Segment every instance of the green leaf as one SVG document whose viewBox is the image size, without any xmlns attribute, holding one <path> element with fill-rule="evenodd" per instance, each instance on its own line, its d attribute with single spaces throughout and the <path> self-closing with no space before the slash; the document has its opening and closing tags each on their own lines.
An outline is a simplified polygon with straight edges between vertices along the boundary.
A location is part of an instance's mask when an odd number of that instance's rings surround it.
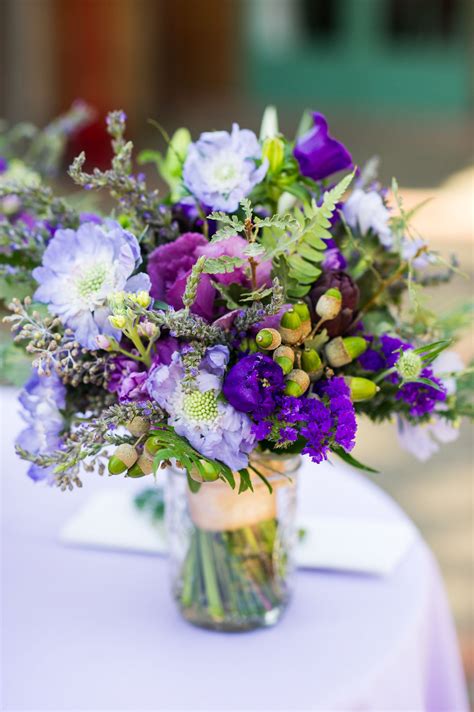
<svg viewBox="0 0 474 712">
<path fill-rule="evenodd" d="M 434 382 L 430 379 L 422 377 L 418 377 L 417 379 L 409 380 L 410 381 L 405 381 L 405 383 L 421 383 L 430 387 L 438 391 L 445 393 L 445 389 Z"/>
<path fill-rule="evenodd" d="M 206 258 L 204 266 L 203 272 L 209 274 L 231 273 L 237 268 L 242 266 L 247 263 L 243 258 L 233 257 L 227 255 L 223 255 L 217 258 Z"/>
<path fill-rule="evenodd" d="M 249 469 L 251 469 L 263 482 L 267 487 L 269 491 L 270 494 L 272 494 L 273 490 L 272 486 L 269 481 L 260 471 L 256 469 L 253 465 L 249 464 Z"/>
<path fill-rule="evenodd" d="M 238 494 L 240 494 L 248 490 L 254 491 L 252 483 L 251 478 L 247 469 L 243 469 L 239 471 L 240 479 L 240 484 Z"/>
<path fill-rule="evenodd" d="M 341 459 L 348 464 L 356 468 L 370 473 L 379 474 L 379 471 L 368 466 L 363 464 L 350 454 L 348 453 L 342 448 L 338 446 L 333 446 L 332 451 Z"/>
</svg>

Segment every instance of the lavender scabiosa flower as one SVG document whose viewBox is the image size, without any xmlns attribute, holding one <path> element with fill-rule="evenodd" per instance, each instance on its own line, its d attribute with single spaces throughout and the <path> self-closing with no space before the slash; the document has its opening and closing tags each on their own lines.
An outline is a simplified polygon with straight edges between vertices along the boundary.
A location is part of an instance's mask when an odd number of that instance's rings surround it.
<svg viewBox="0 0 474 712">
<path fill-rule="evenodd" d="M 234 470 L 242 469 L 248 465 L 248 455 L 254 446 L 255 438 L 251 428 L 251 422 L 245 414 L 237 411 L 220 397 L 224 372 L 229 358 L 228 348 L 220 345 L 208 348 L 199 368 L 191 389 L 186 391 L 182 386 L 185 373 L 180 352 L 174 352 L 170 365 L 159 365 L 151 370 L 147 383 L 150 396 L 168 413 L 168 424 L 172 426 L 178 434 L 184 436 L 195 449 L 207 457 L 221 461 Z"/>
<path fill-rule="evenodd" d="M 33 276 L 40 285 L 35 294 L 35 299 L 48 304 L 50 312 L 60 317 L 64 324 L 73 330 L 77 341 L 86 348 L 94 350 L 97 346 L 96 337 L 100 334 L 112 335 L 119 340 L 120 332 L 113 328 L 108 319 L 111 312 L 107 305 L 107 297 L 116 291 L 148 291 L 150 287 L 149 277 L 143 273 L 130 277 L 141 261 L 139 244 L 135 236 L 111 220 L 102 226 L 88 221 L 81 225 L 77 231 L 70 229 L 58 229 L 44 252 L 42 265 L 33 270 Z"/>
<path fill-rule="evenodd" d="M 337 172 L 352 167 L 352 157 L 344 145 L 329 134 L 327 121 L 323 114 L 314 111 L 313 116 L 314 126 L 295 143 L 294 154 L 300 168 L 301 174 L 316 181 L 321 180 Z"/>
<path fill-rule="evenodd" d="M 40 375 L 35 368 L 20 394 L 19 401 L 22 407 L 21 415 L 27 426 L 18 436 L 16 444 L 29 452 L 36 454 L 47 454 L 59 448 L 61 444 L 60 433 L 64 426 L 64 420 L 60 410 L 65 408 L 66 389 L 57 375 L 53 372 L 50 376 Z M 36 481 L 45 480 L 51 485 L 54 481 L 53 467 L 42 468 L 35 464 L 31 464 L 27 473 L 30 478 Z"/>
<path fill-rule="evenodd" d="M 238 209 L 240 201 L 248 195 L 256 185 L 262 181 L 267 171 L 268 162 L 265 158 L 258 167 L 257 162 L 262 160 L 262 151 L 254 132 L 247 130 L 242 130 L 234 122 L 231 133 L 225 131 L 203 132 L 197 142 L 190 144 L 183 169 L 183 179 L 186 187 L 199 201 L 212 209 L 233 212 Z"/>
<path fill-rule="evenodd" d="M 285 383 L 283 372 L 280 366 L 267 356 L 260 353 L 246 355 L 231 368 L 224 382 L 223 391 L 226 398 L 233 407 L 240 411 L 264 417 L 268 416 L 275 410 L 279 398 L 283 394 Z"/>
</svg>

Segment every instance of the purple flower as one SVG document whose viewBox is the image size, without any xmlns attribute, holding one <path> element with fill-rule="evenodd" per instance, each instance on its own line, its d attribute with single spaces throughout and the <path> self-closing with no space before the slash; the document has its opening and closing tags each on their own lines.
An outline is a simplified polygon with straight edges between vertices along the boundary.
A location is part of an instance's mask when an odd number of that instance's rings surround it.
<svg viewBox="0 0 474 712">
<path fill-rule="evenodd" d="M 337 246 L 334 240 L 325 240 L 327 247 L 326 251 L 324 253 L 324 257 L 322 265 L 324 271 L 335 271 L 344 270 L 347 266 L 347 261 Z"/>
<path fill-rule="evenodd" d="M 2 156 L 0 156 L 0 173 L 3 173 L 7 171 L 8 167 L 8 162 L 6 158 Z"/>
<path fill-rule="evenodd" d="M 261 148 L 254 133 L 248 130 L 241 130 L 237 124 L 233 124 L 232 132 L 220 131 L 202 133 L 198 141 L 190 144 L 183 169 L 183 181 L 188 190 L 202 203 L 212 209 L 231 213 L 238 209 L 240 201 L 248 195 L 256 185 L 262 181 L 268 168 L 268 161 L 264 160 L 258 168 L 256 163 L 262 159 Z"/>
<path fill-rule="evenodd" d="M 66 390 L 56 373 L 41 377 L 35 368 L 20 394 L 19 401 L 22 407 L 21 415 L 27 426 L 18 436 L 16 443 L 26 450 L 35 454 L 47 454 L 60 447 L 61 443 L 60 433 L 64 426 L 63 416 L 60 411 L 65 408 Z M 28 470 L 29 477 L 34 480 L 47 480 L 51 485 L 54 481 L 53 467 L 42 468 L 35 464 L 31 464 Z"/>
<path fill-rule="evenodd" d="M 44 252 L 42 266 L 33 270 L 33 276 L 40 285 L 35 294 L 35 299 L 48 304 L 50 312 L 60 317 L 64 324 L 74 331 L 76 340 L 87 349 L 97 349 L 96 337 L 100 334 L 112 335 L 119 340 L 121 333 L 111 326 L 108 319 L 110 312 L 106 300 L 113 292 L 123 290 L 130 291 L 149 290 L 150 284 L 148 276 L 143 273 L 130 277 L 141 261 L 139 244 L 134 235 L 124 230 L 116 223 L 109 221 L 102 226 L 89 222 L 81 225 L 77 231 L 70 229 L 58 229 Z"/>
<path fill-rule="evenodd" d="M 299 164 L 300 170 L 303 175 L 317 181 L 321 180 L 337 172 L 352 167 L 352 157 L 343 144 L 330 136 L 326 119 L 321 113 L 313 112 L 314 127 L 297 141 L 294 150 L 294 155 Z"/>
<path fill-rule="evenodd" d="M 178 434 L 184 436 L 195 449 L 206 457 L 221 461 L 234 470 L 242 469 L 248 465 L 248 455 L 253 448 L 255 441 L 251 420 L 244 414 L 239 412 L 220 398 L 223 374 L 229 358 L 228 349 L 224 346 L 215 346 L 208 349 L 201 363 L 191 390 L 183 390 L 184 370 L 180 353 L 174 352 L 170 365 L 159 365 L 150 372 L 147 385 L 150 396 L 168 413 L 168 424 L 172 426 Z"/>
<path fill-rule="evenodd" d="M 151 294 L 154 298 L 162 300 L 177 310 L 183 307 L 182 299 L 191 269 L 200 256 L 215 258 L 224 255 L 243 258 L 247 242 L 238 235 L 216 243 L 209 243 L 203 235 L 198 233 L 186 233 L 173 242 L 158 247 L 151 253 L 148 264 L 148 272 L 152 283 Z M 192 308 L 192 312 L 211 322 L 217 315 L 214 303 L 218 295 L 212 281 L 227 285 L 233 283 L 251 286 L 244 268 L 238 268 L 230 273 L 212 275 L 202 274 L 200 279 L 195 302 Z M 257 268 L 257 286 L 270 284 L 271 261 L 261 262 Z"/>
<path fill-rule="evenodd" d="M 269 415 L 276 409 L 278 398 L 282 395 L 284 388 L 284 376 L 281 367 L 266 355 L 259 353 L 246 355 L 231 368 L 224 382 L 223 389 L 224 395 L 230 404 L 239 411 L 257 415 L 261 418 Z"/>
<path fill-rule="evenodd" d="M 349 388 L 342 377 L 336 377 L 322 382 L 317 391 L 324 397 L 326 397 L 331 416 L 334 433 L 334 441 L 346 450 L 349 451 L 354 447 L 357 428 L 354 406 L 350 398 L 350 393 Z"/>
<path fill-rule="evenodd" d="M 441 414 L 432 416 L 429 423 L 418 424 L 412 424 L 402 417 L 398 417 L 397 422 L 397 430 L 399 442 L 402 448 L 406 450 L 416 457 L 420 461 L 425 462 L 435 453 L 439 451 L 441 444 L 449 443 L 455 441 L 459 435 L 459 428 L 455 427 L 445 418 Z"/>
<path fill-rule="evenodd" d="M 358 360 L 362 368 L 367 371 L 372 371 L 374 372 L 382 370 L 385 366 L 385 360 L 376 350 L 368 348 L 361 356 L 359 356 Z"/>
<path fill-rule="evenodd" d="M 419 418 L 434 411 L 437 405 L 446 400 L 446 393 L 440 380 L 435 377 L 431 369 L 426 368 L 421 371 L 421 377 L 431 380 L 444 390 L 439 390 L 423 383 L 416 382 L 408 382 L 401 387 L 396 396 L 397 400 L 402 400 L 410 406 L 409 411 L 411 416 Z"/>
</svg>

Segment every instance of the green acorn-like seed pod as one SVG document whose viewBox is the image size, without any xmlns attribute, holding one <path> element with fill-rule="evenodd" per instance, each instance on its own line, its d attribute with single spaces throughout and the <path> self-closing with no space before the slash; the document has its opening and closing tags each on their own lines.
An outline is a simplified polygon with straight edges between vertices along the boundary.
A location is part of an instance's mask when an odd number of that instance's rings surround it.
<svg viewBox="0 0 474 712">
<path fill-rule="evenodd" d="M 302 333 L 302 326 L 300 317 L 294 309 L 290 308 L 282 317 L 280 324 L 279 330 L 283 344 L 295 344 L 301 339 Z"/>
<path fill-rule="evenodd" d="M 190 473 L 190 477 L 197 482 L 203 483 L 204 482 L 211 482 L 216 481 L 219 477 L 219 471 L 215 464 L 206 460 L 201 460 L 200 463 L 202 467 L 203 471 L 202 473 L 197 467 L 193 468 Z"/>
<path fill-rule="evenodd" d="M 340 313 L 342 306 L 342 295 L 338 288 L 329 288 L 318 300 L 315 309 L 317 314 L 324 320 L 330 320 L 335 318 Z"/>
<path fill-rule="evenodd" d="M 250 353 L 254 353 L 258 351 L 258 347 L 256 342 L 254 339 L 245 337 L 240 343 L 239 346 L 239 350 L 242 351 L 247 351 Z"/>
<path fill-rule="evenodd" d="M 152 457 L 155 455 L 162 446 L 160 439 L 156 436 L 150 436 L 145 442 L 144 448 L 144 452 L 148 455 Z"/>
<path fill-rule="evenodd" d="M 329 363 L 333 367 L 338 368 L 350 363 L 367 349 L 367 341 L 361 337 L 337 337 L 326 344 L 325 349 L 325 353 Z"/>
<path fill-rule="evenodd" d="M 275 362 L 279 364 L 283 371 L 285 375 L 289 373 L 293 368 L 293 366 L 295 359 L 295 353 L 291 347 L 287 346 L 280 346 L 274 351 L 273 358 Z"/>
<path fill-rule="evenodd" d="M 301 339 L 303 339 L 310 334 L 312 328 L 310 311 L 308 306 L 305 302 L 299 301 L 292 306 L 300 318 L 301 322 Z"/>
<path fill-rule="evenodd" d="M 303 394 L 310 386 L 310 379 L 307 373 L 300 369 L 293 369 L 288 375 L 286 379 L 285 392 L 288 395 L 292 395 L 297 397 Z"/>
<path fill-rule="evenodd" d="M 130 433 L 135 437 L 139 437 L 147 433 L 150 428 L 150 423 L 148 419 L 142 416 L 135 416 L 126 426 Z"/>
<path fill-rule="evenodd" d="M 140 456 L 137 461 L 132 467 L 128 469 L 127 476 L 134 478 L 142 477 L 151 474 L 153 471 L 153 458 L 147 455 L 145 450 Z"/>
<path fill-rule="evenodd" d="M 110 474 L 121 474 L 136 463 L 138 455 L 134 447 L 130 444 L 124 443 L 117 447 L 114 453 L 110 458 L 108 464 L 108 469 Z"/>
<path fill-rule="evenodd" d="M 350 397 L 353 402 L 359 402 L 372 399 L 380 389 L 374 382 L 369 379 L 358 377 L 348 377 L 344 379 L 350 390 Z"/>
<path fill-rule="evenodd" d="M 273 350 L 279 347 L 281 343 L 281 336 L 279 332 L 275 329 L 271 328 L 265 328 L 260 330 L 257 334 L 255 339 L 257 346 L 262 349 L 269 350 Z"/>
<path fill-rule="evenodd" d="M 303 370 L 307 372 L 310 377 L 310 380 L 315 380 L 322 375 L 323 367 L 320 355 L 318 353 L 315 349 L 305 349 L 301 356 L 301 365 Z"/>
<path fill-rule="evenodd" d="M 280 366 L 282 370 L 285 375 L 289 374 L 293 368 L 293 361 L 289 359 L 290 358 L 284 356 L 280 356 L 275 358 L 274 361 Z"/>
<path fill-rule="evenodd" d="M 358 357 L 366 351 L 368 346 L 368 342 L 364 338 L 360 337 L 346 337 L 343 339 L 345 348 L 353 360 Z"/>
</svg>

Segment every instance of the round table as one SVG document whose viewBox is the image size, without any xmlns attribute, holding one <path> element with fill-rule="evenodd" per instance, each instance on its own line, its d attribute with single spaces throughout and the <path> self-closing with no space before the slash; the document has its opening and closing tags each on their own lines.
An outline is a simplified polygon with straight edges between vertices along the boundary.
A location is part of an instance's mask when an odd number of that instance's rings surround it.
<svg viewBox="0 0 474 712">
<path fill-rule="evenodd" d="M 432 556 L 420 536 L 392 575 L 384 578 L 317 571 L 298 571 L 294 596 L 284 619 L 274 628 L 237 635 L 195 629 L 181 619 L 170 597 L 166 561 L 158 557 L 64 548 L 56 540 L 60 527 L 94 489 L 123 486 L 121 477 L 107 481 L 90 474 L 82 490 L 67 494 L 30 481 L 25 475 L 25 464 L 15 458 L 12 443 L 20 427 L 14 390 L 2 389 L 3 570 L 2 583 L 2 710 L 129 710 L 135 712 L 147 710 L 375 710 L 435 710 L 457 712 L 468 709 L 455 633 L 440 577 Z M 378 487 L 352 470 L 308 464 L 302 475 L 300 501 L 303 512 L 395 519 L 406 516 Z"/>
</svg>

